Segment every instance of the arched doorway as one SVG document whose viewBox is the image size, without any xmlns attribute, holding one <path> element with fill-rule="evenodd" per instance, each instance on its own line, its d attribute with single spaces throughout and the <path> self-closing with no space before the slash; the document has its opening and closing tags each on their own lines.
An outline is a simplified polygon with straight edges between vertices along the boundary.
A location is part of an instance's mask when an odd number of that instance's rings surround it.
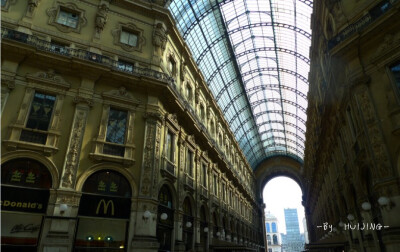
<svg viewBox="0 0 400 252">
<path fill-rule="evenodd" d="M 214 210 L 212 217 L 213 215 L 213 237 L 214 239 L 218 239 L 220 236 L 220 232 L 218 230 L 218 221 L 217 214 Z"/>
<path fill-rule="evenodd" d="M 282 247 L 285 250 L 291 249 L 295 251 L 300 251 L 304 250 L 305 240 L 305 231 L 303 221 L 305 218 L 305 212 L 302 203 L 302 190 L 297 181 L 287 176 L 276 176 L 269 179 L 264 187 L 263 196 L 264 202 L 266 206 L 265 210 L 266 214 L 265 217 L 266 225 L 267 243 L 268 249 L 272 249 L 274 251 Z"/>
<path fill-rule="evenodd" d="M 1 175 L 1 216 L 2 220 L 1 235 L 1 247 L 3 251 L 13 251 L 24 252 L 37 251 L 37 248 L 44 218 L 47 208 L 50 193 L 49 190 L 52 186 L 52 181 L 50 172 L 43 164 L 33 159 L 26 158 L 14 159 L 2 164 Z"/>
<path fill-rule="evenodd" d="M 188 197 L 186 197 L 183 202 L 183 221 L 182 225 L 183 231 L 183 241 L 185 245 L 185 251 L 189 251 L 193 249 L 193 238 L 194 220 L 192 212 L 192 209 L 190 201 Z"/>
<path fill-rule="evenodd" d="M 209 232 L 207 219 L 206 215 L 206 211 L 204 205 L 200 207 L 200 242 L 201 246 L 203 249 L 203 251 L 207 251 L 208 245 L 208 232 Z"/>
<path fill-rule="evenodd" d="M 75 240 L 74 251 L 78 252 L 83 251 L 126 251 L 127 243 L 127 232 L 131 210 L 131 198 L 132 192 L 131 187 L 128 181 L 124 176 L 117 172 L 112 170 L 101 170 L 91 175 L 84 183 L 78 213 L 78 223 Z"/>
<path fill-rule="evenodd" d="M 174 221 L 174 213 L 172 201 L 172 195 L 170 190 L 167 185 L 163 185 L 159 192 L 158 199 L 159 203 L 158 207 L 157 226 L 157 238 L 160 245 L 159 251 L 163 251 L 167 252 L 172 250 L 172 236 Z"/>
</svg>

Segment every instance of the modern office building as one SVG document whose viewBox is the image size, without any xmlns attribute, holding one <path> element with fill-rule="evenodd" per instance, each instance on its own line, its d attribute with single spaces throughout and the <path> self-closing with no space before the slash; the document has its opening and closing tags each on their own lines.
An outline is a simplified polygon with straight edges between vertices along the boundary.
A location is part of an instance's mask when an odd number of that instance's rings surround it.
<svg viewBox="0 0 400 252">
<path fill-rule="evenodd" d="M 300 232 L 298 217 L 297 210 L 296 208 L 285 208 L 284 210 L 286 233 L 283 240 L 282 245 L 284 251 L 289 252 L 300 252 L 304 250 L 304 240 L 301 235 Z"/>
<path fill-rule="evenodd" d="M 397 252 L 400 245 L 400 21 L 400 0 L 394 0 L 197 0 L 1 0 L 1 235 L 2 251 L 68 252 L 73 251 L 265 251 L 264 205 L 261 192 L 265 184 L 274 177 L 283 175 L 294 179 L 302 189 L 310 242 L 305 250 L 330 252 L 343 251 Z M 382 229 L 351 229 L 347 227 L 365 222 Z M 323 228 L 324 223 L 330 224 L 332 230 Z"/>
<path fill-rule="evenodd" d="M 267 212 L 265 218 L 265 224 L 267 240 L 267 251 L 270 252 L 281 252 L 282 246 L 281 248 L 282 243 L 281 236 L 279 232 L 278 225 L 278 219 L 273 215 L 269 212 Z"/>
</svg>

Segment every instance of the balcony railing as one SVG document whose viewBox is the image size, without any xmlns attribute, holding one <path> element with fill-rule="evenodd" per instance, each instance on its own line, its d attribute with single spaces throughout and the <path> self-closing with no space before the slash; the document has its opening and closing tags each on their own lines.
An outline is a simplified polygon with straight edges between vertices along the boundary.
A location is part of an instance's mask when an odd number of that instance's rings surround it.
<svg viewBox="0 0 400 252">
<path fill-rule="evenodd" d="M 132 74 L 133 75 L 142 76 L 151 78 L 166 82 L 176 89 L 175 79 L 164 73 L 150 69 L 146 68 L 134 67 L 131 69 L 121 69 L 119 62 L 107 56 L 102 55 L 88 51 L 83 49 L 79 49 L 60 46 L 60 45 L 40 39 L 36 36 L 5 28 L 1 28 L 1 35 L 2 39 L 6 39 L 15 41 L 26 44 L 32 46 L 38 50 L 69 57 L 77 58 L 90 61 L 98 64 L 112 68 L 114 70 Z"/>
<path fill-rule="evenodd" d="M 192 177 L 191 177 L 187 174 L 185 174 L 184 180 L 184 184 L 189 188 L 187 189 L 192 189 L 193 191 L 194 187 L 194 181 Z"/>
</svg>

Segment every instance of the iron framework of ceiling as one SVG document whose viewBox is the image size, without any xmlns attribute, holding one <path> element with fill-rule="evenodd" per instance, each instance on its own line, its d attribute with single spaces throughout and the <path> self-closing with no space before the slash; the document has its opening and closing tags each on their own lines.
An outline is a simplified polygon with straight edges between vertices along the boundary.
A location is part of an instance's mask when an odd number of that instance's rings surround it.
<svg viewBox="0 0 400 252">
<path fill-rule="evenodd" d="M 203 74 L 209 87 L 229 124 L 242 150 L 254 170 L 263 159 L 277 155 L 285 155 L 290 156 L 302 162 L 304 153 L 308 83 L 307 78 L 310 66 L 309 49 L 311 42 L 310 22 L 312 10 L 312 1 L 302 0 L 172 0 L 168 7 L 176 21 L 179 30 L 189 47 L 195 60 Z"/>
</svg>

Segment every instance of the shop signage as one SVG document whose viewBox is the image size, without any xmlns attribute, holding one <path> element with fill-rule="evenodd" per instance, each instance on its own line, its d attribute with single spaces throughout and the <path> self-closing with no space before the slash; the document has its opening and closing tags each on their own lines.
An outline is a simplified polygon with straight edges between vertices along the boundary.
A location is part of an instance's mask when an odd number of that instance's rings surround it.
<svg viewBox="0 0 400 252">
<path fill-rule="evenodd" d="M 128 219 L 130 216 L 130 208 L 131 202 L 130 198 L 110 197 L 98 195 L 83 194 L 81 198 L 79 209 L 79 215 L 100 217 L 117 218 L 121 218 Z"/>
<path fill-rule="evenodd" d="M 14 187 L 5 186 L 1 186 L 1 199 L 0 203 L 1 207 L 1 210 L 12 211 L 30 212 L 39 213 L 45 213 L 47 207 L 49 196 L 49 190 L 29 189 Z"/>
</svg>

